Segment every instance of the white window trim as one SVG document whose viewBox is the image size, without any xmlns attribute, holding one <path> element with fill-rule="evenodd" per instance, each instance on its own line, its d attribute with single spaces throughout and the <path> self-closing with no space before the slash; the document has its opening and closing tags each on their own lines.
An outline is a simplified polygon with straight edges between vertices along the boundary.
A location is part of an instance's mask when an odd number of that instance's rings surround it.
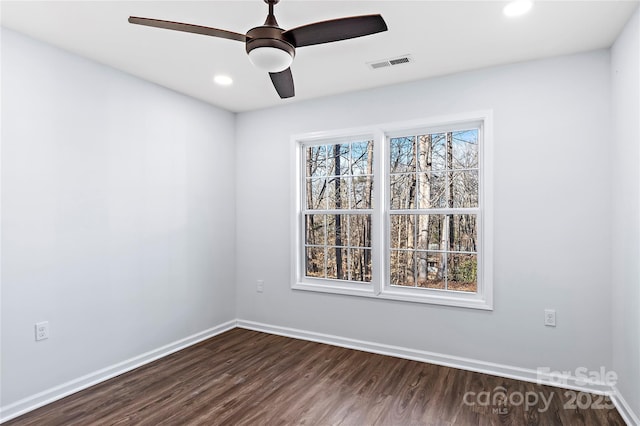
<svg viewBox="0 0 640 426">
<path fill-rule="evenodd" d="M 292 263 L 291 289 L 394 300 L 488 310 L 493 310 L 493 116 L 492 110 L 485 110 L 416 120 L 332 131 L 324 131 L 291 136 L 292 225 L 291 240 Z M 386 158 L 389 138 L 414 131 L 421 132 L 427 130 L 432 133 L 444 130 L 467 127 L 471 123 L 482 123 L 479 154 L 480 181 L 478 238 L 481 245 L 478 251 L 478 292 L 473 294 L 448 290 L 402 288 L 388 285 L 389 244 L 384 244 L 388 229 L 388 196 L 385 182 L 390 178 Z M 304 252 L 301 248 L 304 222 L 302 218 L 303 188 L 301 184 L 304 171 L 303 162 L 304 145 L 316 143 L 328 143 L 357 139 L 363 137 L 374 141 L 374 173 L 372 225 L 372 285 L 335 280 L 316 279 L 304 276 L 305 266 Z"/>
</svg>

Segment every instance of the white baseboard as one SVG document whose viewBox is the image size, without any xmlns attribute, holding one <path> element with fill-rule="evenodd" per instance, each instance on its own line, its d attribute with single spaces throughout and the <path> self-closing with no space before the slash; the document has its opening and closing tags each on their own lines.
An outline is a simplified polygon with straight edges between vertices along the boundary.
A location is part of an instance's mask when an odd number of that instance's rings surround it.
<svg viewBox="0 0 640 426">
<path fill-rule="evenodd" d="M 613 402 L 621 416 L 628 426 L 640 426 L 640 417 L 635 413 L 633 411 L 619 391 L 616 386 L 613 386 L 614 393 L 612 394 L 611 398 Z"/>
<path fill-rule="evenodd" d="M 369 352 L 466 370 L 502 377 L 553 386 L 601 395 L 613 395 L 613 390 L 611 386 L 603 382 L 595 382 L 585 383 L 577 377 L 569 376 L 560 377 L 540 374 L 535 370 L 437 353 L 353 339 L 296 329 L 271 325 L 238 319 L 237 326 L 241 328 L 322 343 Z"/>
<path fill-rule="evenodd" d="M 2 423 L 45 405 L 87 388 L 134 369 L 166 356 L 190 346 L 236 327 L 236 321 L 232 320 L 161 347 L 70 381 L 41 392 L 0 408 L 0 423 Z"/>
</svg>

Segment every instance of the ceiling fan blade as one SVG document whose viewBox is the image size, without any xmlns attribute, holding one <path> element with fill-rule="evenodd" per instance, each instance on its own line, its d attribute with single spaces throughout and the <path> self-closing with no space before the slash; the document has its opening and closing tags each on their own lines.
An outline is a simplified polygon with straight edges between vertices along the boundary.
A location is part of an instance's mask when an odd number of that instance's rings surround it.
<svg viewBox="0 0 640 426">
<path fill-rule="evenodd" d="M 291 69 L 287 68 L 286 70 L 276 73 L 269 73 L 273 84 L 279 96 L 283 99 L 293 97 L 295 94 L 294 84 Z"/>
<path fill-rule="evenodd" d="M 224 30 L 202 26 L 176 22 L 155 19 L 136 17 L 130 16 L 128 21 L 133 24 L 144 25 L 148 26 L 179 31 L 199 34 L 245 42 L 247 39 L 246 35 Z"/>
<path fill-rule="evenodd" d="M 325 21 L 310 24 L 291 29 L 282 33 L 286 38 L 291 41 L 295 47 L 300 47 L 332 42 L 364 36 L 388 30 L 387 26 L 381 15 L 376 15 L 370 15 L 356 16 Z"/>
</svg>

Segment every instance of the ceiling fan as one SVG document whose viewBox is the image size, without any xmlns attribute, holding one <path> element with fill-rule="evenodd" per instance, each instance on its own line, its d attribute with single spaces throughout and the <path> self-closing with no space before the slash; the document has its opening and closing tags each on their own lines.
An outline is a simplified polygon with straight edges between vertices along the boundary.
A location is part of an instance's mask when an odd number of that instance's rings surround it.
<svg viewBox="0 0 640 426">
<path fill-rule="evenodd" d="M 263 0 L 269 5 L 269 12 L 264 24 L 249 30 L 246 35 L 225 30 L 184 23 L 132 16 L 128 18 L 129 23 L 211 36 L 244 42 L 250 61 L 258 68 L 269 72 L 273 84 L 280 98 L 288 98 L 293 97 L 295 93 L 293 79 L 290 67 L 294 57 L 296 48 L 344 40 L 373 34 L 387 30 L 386 24 L 381 15 L 365 15 L 342 18 L 314 23 L 286 30 L 279 27 L 274 14 L 274 6 L 280 0 Z"/>
</svg>

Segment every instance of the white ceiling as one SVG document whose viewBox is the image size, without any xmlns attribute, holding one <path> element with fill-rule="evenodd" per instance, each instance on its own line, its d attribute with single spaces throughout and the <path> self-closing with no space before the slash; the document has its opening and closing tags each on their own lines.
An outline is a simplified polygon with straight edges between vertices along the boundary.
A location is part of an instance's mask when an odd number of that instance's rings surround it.
<svg viewBox="0 0 640 426">
<path fill-rule="evenodd" d="M 609 47 L 638 5 L 638 0 L 576 1 L 538 0 L 529 15 L 509 19 L 501 14 L 505 1 L 332 1 L 282 0 L 276 7 L 276 16 L 281 27 L 287 29 L 317 21 L 353 15 L 382 13 L 390 31 L 356 39 L 298 49 L 292 69 L 296 88 L 296 98 L 283 101 L 277 96 L 268 75 L 251 66 L 241 42 L 129 24 L 126 19 L 131 15 L 190 23 L 220 28 L 242 33 L 264 22 L 268 6 L 261 0 L 226 1 L 2 1 L 0 12 L 2 25 L 150 81 L 235 112 L 251 110 L 335 94 L 496 65 Z M 406 54 L 413 55 L 413 63 L 373 71 L 365 63 Z M 212 82 L 213 74 L 227 74 L 235 80 L 233 86 L 221 87 Z"/>
</svg>

